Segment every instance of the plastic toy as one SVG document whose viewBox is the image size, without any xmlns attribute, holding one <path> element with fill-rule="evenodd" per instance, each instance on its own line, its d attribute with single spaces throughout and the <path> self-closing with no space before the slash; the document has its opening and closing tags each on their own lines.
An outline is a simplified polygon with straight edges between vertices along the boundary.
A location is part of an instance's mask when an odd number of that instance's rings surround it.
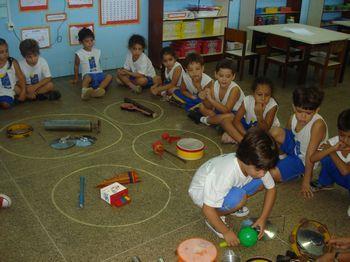
<svg viewBox="0 0 350 262">
<path fill-rule="evenodd" d="M 154 153 L 162 157 L 164 153 L 165 152 L 178 159 L 185 163 L 186 163 L 186 160 L 173 153 L 165 148 L 162 142 L 158 140 L 152 144 L 152 148 Z"/>
<path fill-rule="evenodd" d="M 136 171 L 127 171 L 129 172 L 125 172 L 117 174 L 113 177 L 108 179 L 103 180 L 103 182 L 102 182 L 95 187 L 98 188 L 102 188 L 107 186 L 113 183 L 117 182 L 124 185 L 127 184 L 133 183 L 137 183 L 141 181 L 141 180 L 138 176 L 138 175 Z"/>
<path fill-rule="evenodd" d="M 177 141 L 181 139 L 181 137 L 179 136 L 170 136 L 169 133 L 165 132 L 164 132 L 161 137 L 162 137 L 162 139 L 167 141 L 170 144 Z"/>
<path fill-rule="evenodd" d="M 244 227 L 239 231 L 238 235 L 241 245 L 248 247 L 254 246 L 257 242 L 258 238 L 258 231 L 251 227 Z"/>
</svg>

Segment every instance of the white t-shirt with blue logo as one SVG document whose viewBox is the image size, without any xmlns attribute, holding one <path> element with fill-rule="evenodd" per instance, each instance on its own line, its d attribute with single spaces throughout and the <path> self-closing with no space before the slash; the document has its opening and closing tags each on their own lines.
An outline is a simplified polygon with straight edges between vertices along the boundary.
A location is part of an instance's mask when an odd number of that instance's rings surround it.
<svg viewBox="0 0 350 262">
<path fill-rule="evenodd" d="M 32 85 L 36 84 L 42 80 L 43 79 L 51 77 L 51 73 L 47 62 L 44 58 L 40 57 L 39 58 L 37 64 L 33 66 L 29 65 L 25 59 L 19 62 L 20 67 L 25 76 L 27 86 L 28 85 Z"/>
<path fill-rule="evenodd" d="M 98 49 L 94 48 L 93 47 L 91 51 L 86 51 L 86 50 L 82 48 L 76 52 L 80 60 L 82 79 L 86 73 L 87 74 L 101 73 L 102 71 L 100 63 L 101 51 Z"/>
<path fill-rule="evenodd" d="M 1 68 L 0 69 L 0 96 L 8 96 L 14 98 L 15 92 L 15 87 L 17 80 L 17 79 L 13 62 L 11 66 L 9 69 L 9 62 L 7 61 L 5 65 Z"/>
</svg>

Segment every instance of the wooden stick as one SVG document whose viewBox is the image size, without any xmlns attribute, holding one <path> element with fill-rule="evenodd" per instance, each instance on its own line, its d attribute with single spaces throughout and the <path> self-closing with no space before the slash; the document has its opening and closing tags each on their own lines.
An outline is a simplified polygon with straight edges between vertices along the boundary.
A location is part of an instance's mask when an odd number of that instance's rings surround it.
<svg viewBox="0 0 350 262">
<path fill-rule="evenodd" d="M 165 148 L 164 147 L 164 151 L 173 156 L 174 157 L 178 158 L 180 160 L 184 163 L 186 163 L 188 162 L 184 159 L 173 153 Z"/>
<path fill-rule="evenodd" d="M 156 113 L 152 110 L 148 108 L 147 107 L 140 104 L 134 100 L 129 98 L 124 98 L 124 102 L 126 103 L 130 103 L 143 110 L 151 114 L 154 119 L 157 115 L 157 113 Z"/>
</svg>

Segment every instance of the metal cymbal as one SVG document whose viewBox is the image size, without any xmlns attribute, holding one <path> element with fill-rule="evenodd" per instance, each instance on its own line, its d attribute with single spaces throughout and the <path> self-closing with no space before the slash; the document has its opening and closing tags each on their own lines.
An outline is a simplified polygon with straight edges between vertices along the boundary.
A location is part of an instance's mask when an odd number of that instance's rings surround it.
<svg viewBox="0 0 350 262">
<path fill-rule="evenodd" d="M 75 140 L 68 136 L 68 137 L 59 138 L 54 140 L 50 143 L 50 146 L 55 149 L 61 150 L 70 148 L 74 146 L 75 146 L 76 142 Z"/>
</svg>

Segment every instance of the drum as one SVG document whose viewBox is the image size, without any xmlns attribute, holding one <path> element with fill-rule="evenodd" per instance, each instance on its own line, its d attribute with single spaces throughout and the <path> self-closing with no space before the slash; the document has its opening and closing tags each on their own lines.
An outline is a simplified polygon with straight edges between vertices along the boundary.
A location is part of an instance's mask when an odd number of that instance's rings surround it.
<svg viewBox="0 0 350 262">
<path fill-rule="evenodd" d="M 216 260 L 217 254 L 217 250 L 215 246 L 210 242 L 206 240 L 199 238 L 193 238 L 184 241 L 177 247 L 178 262 L 212 262 Z"/>
<path fill-rule="evenodd" d="M 177 155 L 181 158 L 187 160 L 197 160 L 203 157 L 204 153 L 204 149 L 205 147 L 203 142 L 197 139 L 191 138 L 182 138 L 184 139 L 180 139 L 177 143 Z"/>
</svg>

